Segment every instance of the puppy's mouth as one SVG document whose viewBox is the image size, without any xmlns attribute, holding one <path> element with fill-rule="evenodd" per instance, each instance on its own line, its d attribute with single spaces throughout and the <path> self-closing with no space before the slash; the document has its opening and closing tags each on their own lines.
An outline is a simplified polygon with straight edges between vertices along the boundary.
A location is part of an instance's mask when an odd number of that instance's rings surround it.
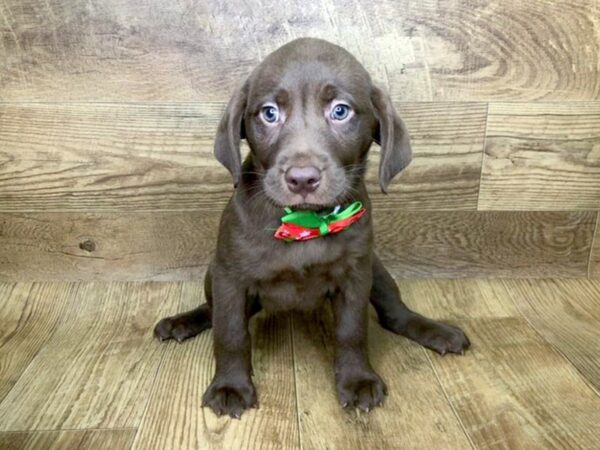
<svg viewBox="0 0 600 450">
<path fill-rule="evenodd" d="M 311 203 L 303 202 L 301 203 L 296 203 L 285 206 L 290 208 L 294 210 L 303 210 L 314 211 L 318 213 L 323 213 L 327 212 L 339 204 L 335 203 Z"/>
<path fill-rule="evenodd" d="M 333 208 L 347 204 L 354 200 L 350 192 L 344 190 L 337 195 L 332 196 L 328 195 L 320 199 L 318 193 L 303 196 L 296 194 L 286 195 L 279 199 L 271 199 L 274 203 L 283 208 L 287 207 L 293 210 L 301 210 L 314 211 L 318 213 L 325 212 L 330 212 Z"/>
<path fill-rule="evenodd" d="M 273 204 L 282 208 L 288 207 L 294 210 L 306 210 L 315 211 L 330 210 L 334 207 L 348 202 L 351 190 L 347 179 L 343 171 L 323 171 L 319 172 L 320 177 L 314 182 L 308 177 L 309 173 L 300 172 L 296 174 L 299 182 L 293 179 L 285 179 L 285 173 L 280 170 L 268 171 L 263 181 L 264 191 Z M 302 175 L 306 179 L 300 179 Z"/>
</svg>

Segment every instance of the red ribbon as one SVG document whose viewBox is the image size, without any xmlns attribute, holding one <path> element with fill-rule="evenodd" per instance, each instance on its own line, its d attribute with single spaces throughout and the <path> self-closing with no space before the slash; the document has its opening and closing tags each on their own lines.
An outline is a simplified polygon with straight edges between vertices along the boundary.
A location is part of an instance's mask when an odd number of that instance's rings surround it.
<svg viewBox="0 0 600 450">
<path fill-rule="evenodd" d="M 292 241 L 301 241 L 310 240 L 321 236 L 325 234 L 334 234 L 342 231 L 360 219 L 365 213 L 367 209 L 363 208 L 350 217 L 328 224 L 328 233 L 321 233 L 320 228 L 309 228 L 291 223 L 282 223 L 275 233 L 274 237 L 279 240 Z"/>
</svg>

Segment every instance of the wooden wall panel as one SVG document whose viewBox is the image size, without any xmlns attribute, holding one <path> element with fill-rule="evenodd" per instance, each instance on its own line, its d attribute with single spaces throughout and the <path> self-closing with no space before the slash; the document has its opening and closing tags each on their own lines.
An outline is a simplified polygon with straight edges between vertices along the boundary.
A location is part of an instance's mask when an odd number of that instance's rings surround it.
<svg viewBox="0 0 600 450">
<path fill-rule="evenodd" d="M 490 104 L 479 201 L 479 210 L 556 210 L 595 209 L 600 208 L 600 103 L 572 103 L 568 104 L 526 103 Z"/>
<path fill-rule="evenodd" d="M 144 0 L 134 3 L 121 0 L 109 0 L 93 8 L 84 0 L 51 0 L 42 4 L 31 1 L 5 0 L 0 11 L 0 17 L 5 17 L 6 31 L 3 48 L 8 64 L 0 96 L 0 100 L 108 101 L 224 101 L 264 56 L 294 38 L 306 36 L 321 37 L 343 44 L 365 63 L 376 78 L 387 85 L 393 85 L 398 94 L 405 93 L 404 98 L 416 100 L 430 100 L 430 90 L 421 39 L 406 32 L 410 26 L 402 16 L 403 6 L 387 1 L 378 6 L 364 0 L 341 4 L 295 0 L 286 3 L 283 9 L 278 1 L 249 1 L 166 2 L 158 0 Z"/>
<path fill-rule="evenodd" d="M 7 280 L 182 280 L 201 277 L 216 243 L 216 233 L 219 216 L 198 212 L 180 212 L 120 213 L 31 213 L 16 214 L 0 213 L 0 280 Z"/>
<path fill-rule="evenodd" d="M 6 251 L 0 255 L 0 272 L 7 279 L 112 279 L 188 279 L 201 271 L 216 240 L 216 221 L 232 191 L 229 175 L 212 156 L 213 136 L 223 104 L 6 104 L 0 107 L 0 207 L 3 233 L 0 240 Z M 574 244 L 577 252 L 565 254 L 572 241 L 557 249 L 544 237 L 547 230 L 561 230 L 553 220 L 590 214 L 535 215 L 533 234 L 535 253 L 514 245 L 495 249 L 503 256 L 486 264 L 487 250 L 499 245 L 492 235 L 507 233 L 506 229 L 494 229 L 495 222 L 479 222 L 476 215 L 455 215 L 456 210 L 474 210 L 479 194 L 479 209 L 544 210 L 591 208 L 600 202 L 600 190 L 597 151 L 600 110 L 596 104 L 491 104 L 481 189 L 478 193 L 486 105 L 476 103 L 438 104 L 403 104 L 397 105 L 412 134 L 415 153 L 414 161 L 391 186 L 390 195 L 378 193 L 377 168 L 379 147 L 374 146 L 367 178 L 376 211 L 397 214 L 402 211 L 423 211 L 426 218 L 435 217 L 431 227 L 439 227 L 432 241 L 425 238 L 430 254 L 422 247 L 414 249 L 417 259 L 443 261 L 448 250 L 451 264 L 408 267 L 411 260 L 396 261 L 402 273 L 440 276 L 495 275 L 498 261 L 503 261 L 502 276 L 514 274 L 517 267 L 538 267 L 516 276 L 579 276 L 588 238 Z M 210 224 L 204 234 L 190 238 L 191 223 L 179 228 L 181 220 Z M 469 246 L 463 248 L 444 228 L 446 222 L 452 225 Z M 78 247 L 88 239 L 100 244 L 92 255 Z M 593 252 L 589 274 L 599 274 L 598 251 Z M 501 219 L 498 223 L 512 230 L 514 225 Z M 20 211 L 49 213 L 22 216 Z M 448 216 L 428 213 L 434 211 L 449 211 Z M 196 250 L 179 252 L 184 245 Z M 132 211 L 143 211 L 141 216 L 129 215 Z M 497 217 L 530 217 L 508 214 Z M 569 266 L 552 271 L 564 262 Z M 70 214 L 51 215 L 61 210 Z M 540 258 L 550 262 L 537 265 Z"/>
<path fill-rule="evenodd" d="M 232 189 L 232 182 L 225 168 L 221 167 L 212 154 L 215 130 L 223 108 L 223 104 L 19 104 L 0 106 L 0 210 L 8 211 L 63 210 L 91 211 L 108 210 L 137 210 L 211 208 L 223 209 Z"/>
<path fill-rule="evenodd" d="M 533 0 L 428 2 L 351 0 L 343 3 L 290 1 L 283 10 L 274 0 L 183 2 L 108 0 L 96 5 L 82 0 L 5 0 L 0 2 L 0 275 L 6 279 L 189 279 L 202 271 L 215 241 L 216 219 L 233 190 L 228 172 L 212 158 L 214 134 L 225 101 L 258 62 L 278 46 L 304 35 L 324 38 L 345 46 L 391 94 L 413 137 L 414 161 L 392 184 L 390 195 L 380 194 L 377 181 L 378 147 L 374 145 L 367 180 L 376 210 L 388 214 L 410 211 L 406 233 L 414 238 L 386 240 L 396 227 L 385 224 L 378 242 L 402 242 L 404 252 L 395 256 L 393 247 L 384 249 L 400 274 L 420 276 L 512 275 L 523 276 L 581 276 L 584 257 L 590 277 L 600 274 L 600 249 L 590 254 L 590 219 L 600 207 L 600 48 L 597 29 L 600 6 L 596 0 L 557 1 Z M 78 247 L 91 236 L 101 244 L 91 253 Z M 522 211 L 526 214 L 462 215 L 474 211 Z M 530 214 L 526 211 L 563 211 L 559 214 Z M 417 217 L 432 221 L 425 226 L 416 226 Z M 208 223 L 203 235 L 192 227 Z"/>
<path fill-rule="evenodd" d="M 138 104 L 85 104 L 0 104 L 0 211 L 103 211 L 203 210 L 220 212 L 233 192 L 232 182 L 228 172 L 217 162 L 212 153 L 215 133 L 224 105 L 220 103 Z M 368 176 L 370 191 L 374 193 L 373 202 L 385 209 L 405 208 L 412 210 L 476 209 L 485 124 L 486 106 L 480 103 L 428 104 L 398 104 L 412 136 L 415 156 L 411 166 L 391 184 L 389 196 L 380 194 L 377 172 L 379 160 L 378 146 L 374 144 Z"/>
<path fill-rule="evenodd" d="M 551 2 L 547 0 L 487 2 L 464 0 L 449 2 L 379 1 L 355 0 L 343 3 L 291 1 L 283 8 L 275 0 L 183 2 L 109 0 L 92 6 L 84 0 L 4 0 L 0 6 L 1 29 L 0 58 L 6 65 L 0 83 L 0 101 L 215 101 L 223 101 L 259 60 L 283 43 L 300 36 L 322 37 L 344 45 L 367 66 L 375 78 L 387 85 L 395 99 L 419 101 L 428 100 L 550 99 L 555 100 L 595 100 L 600 96 L 600 81 L 597 76 L 599 57 L 596 28 L 599 9 L 596 0 L 584 0 Z"/>
<path fill-rule="evenodd" d="M 598 76 L 598 63 L 600 59 L 600 49 L 597 30 L 600 7 L 596 0 L 534 0 L 523 2 L 519 0 L 486 1 L 470 0 L 459 0 L 444 2 L 409 2 L 410 6 L 402 14 L 415 27 L 417 36 L 422 37 L 431 81 L 433 99 L 460 100 L 597 100 L 600 96 L 600 80 Z"/>
<path fill-rule="evenodd" d="M 595 224 L 596 214 L 591 212 L 444 212 L 393 214 L 376 216 L 376 247 L 380 257 L 395 275 L 401 277 L 481 277 L 585 277 Z"/>
<path fill-rule="evenodd" d="M 201 211 L 150 213 L 52 213 L 0 214 L 0 280 L 90 280 L 97 279 L 120 280 L 178 280 L 197 279 L 201 277 L 216 245 L 218 215 L 208 215 Z M 596 214 L 591 212 L 477 212 L 473 211 L 396 213 L 374 210 L 377 252 L 396 276 L 404 277 L 464 277 L 468 276 L 539 277 L 555 276 L 568 277 L 585 277 L 595 224 Z"/>
<path fill-rule="evenodd" d="M 487 106 L 481 103 L 412 103 L 398 105 L 398 111 L 405 122 L 411 137 L 413 153 L 413 162 L 390 184 L 387 196 L 381 193 L 377 176 L 379 157 L 379 146 L 373 146 L 367 180 L 373 204 L 380 209 L 421 211 L 428 210 L 475 210 L 477 206 Z"/>
</svg>

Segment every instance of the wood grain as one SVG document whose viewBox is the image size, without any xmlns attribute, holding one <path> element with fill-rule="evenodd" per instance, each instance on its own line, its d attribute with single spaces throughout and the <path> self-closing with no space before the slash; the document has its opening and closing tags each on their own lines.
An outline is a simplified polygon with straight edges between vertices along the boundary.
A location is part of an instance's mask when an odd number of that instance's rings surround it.
<svg viewBox="0 0 600 450">
<path fill-rule="evenodd" d="M 214 366 L 211 330 L 181 345 L 174 342 L 164 344 L 166 353 L 143 420 L 133 446 L 134 449 L 210 449 L 234 448 L 238 449 L 261 448 L 285 449 L 298 448 L 298 430 L 296 411 L 292 349 L 289 320 L 287 316 L 265 318 L 261 314 L 251 321 L 253 342 L 253 358 L 254 382 L 257 390 L 260 407 L 246 412 L 240 421 L 224 417 L 217 418 L 209 409 L 200 407 L 202 395 L 214 375 Z M 180 312 L 203 302 L 203 286 L 199 283 L 185 283 Z"/>
<path fill-rule="evenodd" d="M 215 130 L 224 106 L 220 103 L 184 104 L 71 104 L 0 104 L 0 211 L 11 212 L 36 211 L 125 211 L 186 210 L 221 211 L 233 192 L 232 182 L 227 170 L 218 163 L 212 153 Z M 374 203 L 383 208 L 404 208 L 410 210 L 435 210 L 476 209 L 485 126 L 486 106 L 480 103 L 428 104 L 397 105 L 411 133 L 415 157 L 408 169 L 391 185 L 389 195 L 381 195 L 377 178 L 379 147 L 374 144 L 367 179 Z"/>
<path fill-rule="evenodd" d="M 410 134 L 413 151 L 413 160 L 406 170 L 399 175 L 389 187 L 387 196 L 381 193 L 377 176 L 379 157 L 379 145 L 371 148 L 370 164 L 366 179 L 373 205 L 380 210 L 392 210 L 401 209 L 409 211 L 438 210 L 475 210 L 477 206 L 487 105 L 479 103 L 406 103 L 397 105 L 398 112 L 405 122 Z"/>
<path fill-rule="evenodd" d="M 596 217 L 595 212 L 453 212 L 399 213 L 379 214 L 374 211 L 376 250 L 388 268 L 400 277 L 479 277 L 483 276 L 500 277 L 586 277 Z"/>
<path fill-rule="evenodd" d="M 600 212 L 598 212 L 597 223 L 596 229 L 594 235 L 592 248 L 590 256 L 588 271 L 588 278 L 596 278 L 600 277 L 600 227 L 598 226 L 598 222 L 600 219 Z"/>
<path fill-rule="evenodd" d="M 23 374 L 17 365 L 8 366 L 19 380 L 0 405 L 0 449 L 61 449 L 250 448 L 541 448 L 597 448 L 597 425 L 600 421 L 600 396 L 595 381 L 598 369 L 596 354 L 599 280 L 479 280 L 405 280 L 398 283 L 405 302 L 418 312 L 462 326 L 473 342 L 467 355 L 441 357 L 380 328 L 371 316 L 369 343 L 372 363 L 386 381 L 391 390 L 384 407 L 366 415 L 343 413 L 336 402 L 332 371 L 331 315 L 315 313 L 304 316 L 259 316 L 252 321 L 253 361 L 261 408 L 247 413 L 241 421 L 218 418 L 200 407 L 200 398 L 214 371 L 211 331 L 182 345 L 171 343 L 160 345 L 149 336 L 154 322 L 163 315 L 186 310 L 204 301 L 202 281 L 182 283 L 33 283 L 0 284 L 0 295 L 14 299 L 21 323 L 11 339 L 38 341 L 37 332 L 48 339 Z M 39 309 L 42 305 L 49 316 L 60 310 L 64 319 L 49 327 Z M 4 353 L 1 364 L 17 357 Z M 30 351 L 24 346 L 14 348 L 14 353 Z"/>
<path fill-rule="evenodd" d="M 551 2 L 547 0 L 488 2 L 465 0 L 450 2 L 369 1 L 362 0 L 340 3 L 321 1 L 308 4 L 299 0 L 287 2 L 284 9 L 274 0 L 225 2 L 218 0 L 195 3 L 163 2 L 144 0 L 135 4 L 114 0 L 103 2 L 102 6 L 92 8 L 83 0 L 57 0 L 41 3 L 28 0 L 5 0 L 0 7 L 0 21 L 3 35 L 0 58 L 6 63 L 0 85 L 0 101 L 155 101 L 159 100 L 188 101 L 225 100 L 233 89 L 266 54 L 288 41 L 301 36 L 323 37 L 343 45 L 356 55 L 378 79 L 390 88 L 394 97 L 406 100 L 474 100 L 509 99 L 596 100 L 600 94 L 600 82 L 597 76 L 599 53 L 597 26 L 599 14 L 597 2 L 593 0 Z"/>
<path fill-rule="evenodd" d="M 60 326 L 61 320 L 68 309 L 74 307 L 72 302 L 78 287 L 63 283 L 50 284 L 28 283 L 19 283 L 9 284 L 1 283 L 0 289 L 0 401 L 5 397 L 31 362 Z"/>
<path fill-rule="evenodd" d="M 322 37 L 344 45 L 368 66 L 375 78 L 389 85 L 393 84 L 398 93 L 405 92 L 414 100 L 430 99 L 430 89 L 421 42 L 407 34 L 403 26 L 402 11 L 391 2 L 385 2 L 384 7 L 391 8 L 391 14 L 375 9 L 366 1 L 337 4 L 325 1 L 308 4 L 299 0 L 288 1 L 283 9 L 277 1 L 226 2 L 215 0 L 198 3 L 168 3 L 144 0 L 134 5 L 117 0 L 106 1 L 101 8 L 90 8 L 82 0 L 59 0 L 42 5 L 28 0 L 25 6 L 18 0 L 8 0 L 3 3 L 0 16 L 5 34 L 2 48 L 7 65 L 0 87 L 0 101 L 224 101 L 264 56 L 294 38 L 306 36 Z"/>
<path fill-rule="evenodd" d="M 112 430 L 79 430 L 57 431 L 27 432 L 10 432 L 0 433 L 0 450 L 62 450 L 66 449 L 89 450 L 128 450 L 131 446 L 135 433 L 135 429 L 114 429 Z"/>
<path fill-rule="evenodd" d="M 388 385 L 389 394 L 383 407 L 366 414 L 355 411 L 345 412 L 340 406 L 335 391 L 333 363 L 333 319 L 322 311 L 314 314 L 296 317 L 293 330 L 296 379 L 302 448 L 317 449 L 376 449 L 469 448 L 470 444 L 448 404 L 425 355 L 419 346 L 380 328 L 371 317 L 369 343 L 371 364 Z"/>
<path fill-rule="evenodd" d="M 530 280 L 503 280 L 505 285 L 519 311 L 523 314 L 533 328 L 565 356 L 600 394 L 600 356 L 598 352 L 600 337 L 600 286 L 597 281 L 577 280 L 540 280 L 534 282 Z"/>
<path fill-rule="evenodd" d="M 535 103 L 531 104 L 514 103 L 506 104 L 490 104 L 481 187 L 478 207 L 482 210 L 571 210 L 599 209 L 600 205 L 600 103 L 560 104 Z"/>
<path fill-rule="evenodd" d="M 197 279 L 202 275 L 215 248 L 218 216 L 196 212 L 116 213 L 40 213 L 18 214 L 0 213 L 0 279 L 51 280 L 144 280 Z"/>
<path fill-rule="evenodd" d="M 426 281 L 402 282 L 401 287 L 406 302 L 427 315 L 446 320 L 451 318 L 463 328 L 474 344 L 465 357 L 443 357 L 427 353 L 449 399 L 475 446 L 479 448 L 595 448 L 597 444 L 597 425 L 600 421 L 600 397 L 586 382 L 575 368 L 530 327 L 512 302 L 506 301 L 512 294 L 500 280 L 470 281 Z"/>
<path fill-rule="evenodd" d="M 492 1 L 459 0 L 450 2 L 424 2 L 399 6 L 397 11 L 387 5 L 390 11 L 399 12 L 403 6 L 407 7 L 402 14 L 414 35 L 422 39 L 430 79 L 432 98 L 436 100 L 539 100 L 597 100 L 600 96 L 600 81 L 597 75 L 600 58 L 600 38 L 597 31 L 600 10 L 597 0 L 560 1 L 538 0 L 523 2 L 518 0 Z"/>
<path fill-rule="evenodd" d="M 148 284 L 131 283 L 111 284 L 90 284 L 84 284 L 76 294 L 78 306 L 70 309 L 63 322 L 41 351 L 37 355 L 0 404 L 0 431 L 23 431 L 35 429 L 64 429 L 136 427 L 140 423 L 164 349 L 152 338 L 152 328 L 157 319 L 173 310 L 180 294 L 181 287 L 178 283 Z"/>
<path fill-rule="evenodd" d="M 216 241 L 218 216 L 208 216 L 199 211 L 179 212 L 162 212 L 150 213 L 99 213 L 95 214 L 57 213 L 0 214 L 0 278 L 5 281 L 26 280 L 188 280 L 201 278 L 213 253 Z M 590 212 L 478 212 L 473 211 L 396 213 L 374 210 L 376 249 L 389 268 L 401 277 L 425 277 L 434 275 L 448 277 L 487 276 L 520 277 L 586 277 L 596 213 Z"/>
<path fill-rule="evenodd" d="M 232 181 L 226 169 L 221 166 L 212 155 L 215 130 L 223 109 L 223 104 L 98 104 L 34 104 L 0 105 L 0 210 L 20 212 L 26 210 L 62 211 L 75 210 L 84 212 L 105 210 L 140 211 L 189 209 L 222 210 L 232 192 Z"/>
</svg>

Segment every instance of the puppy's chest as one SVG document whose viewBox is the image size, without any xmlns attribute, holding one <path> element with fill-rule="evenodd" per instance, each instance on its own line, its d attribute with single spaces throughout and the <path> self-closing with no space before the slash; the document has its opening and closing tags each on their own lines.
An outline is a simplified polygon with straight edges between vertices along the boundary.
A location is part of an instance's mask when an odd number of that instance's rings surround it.
<svg viewBox="0 0 600 450">
<path fill-rule="evenodd" d="M 259 296 L 262 306 L 268 310 L 287 310 L 291 309 L 308 310 L 316 308 L 330 295 L 334 293 L 340 286 L 350 270 L 352 263 L 351 259 L 341 247 L 335 246 L 312 245 L 308 242 L 288 243 L 278 252 L 271 252 L 259 259 L 251 270 L 251 277 L 254 281 L 249 292 Z"/>
</svg>

